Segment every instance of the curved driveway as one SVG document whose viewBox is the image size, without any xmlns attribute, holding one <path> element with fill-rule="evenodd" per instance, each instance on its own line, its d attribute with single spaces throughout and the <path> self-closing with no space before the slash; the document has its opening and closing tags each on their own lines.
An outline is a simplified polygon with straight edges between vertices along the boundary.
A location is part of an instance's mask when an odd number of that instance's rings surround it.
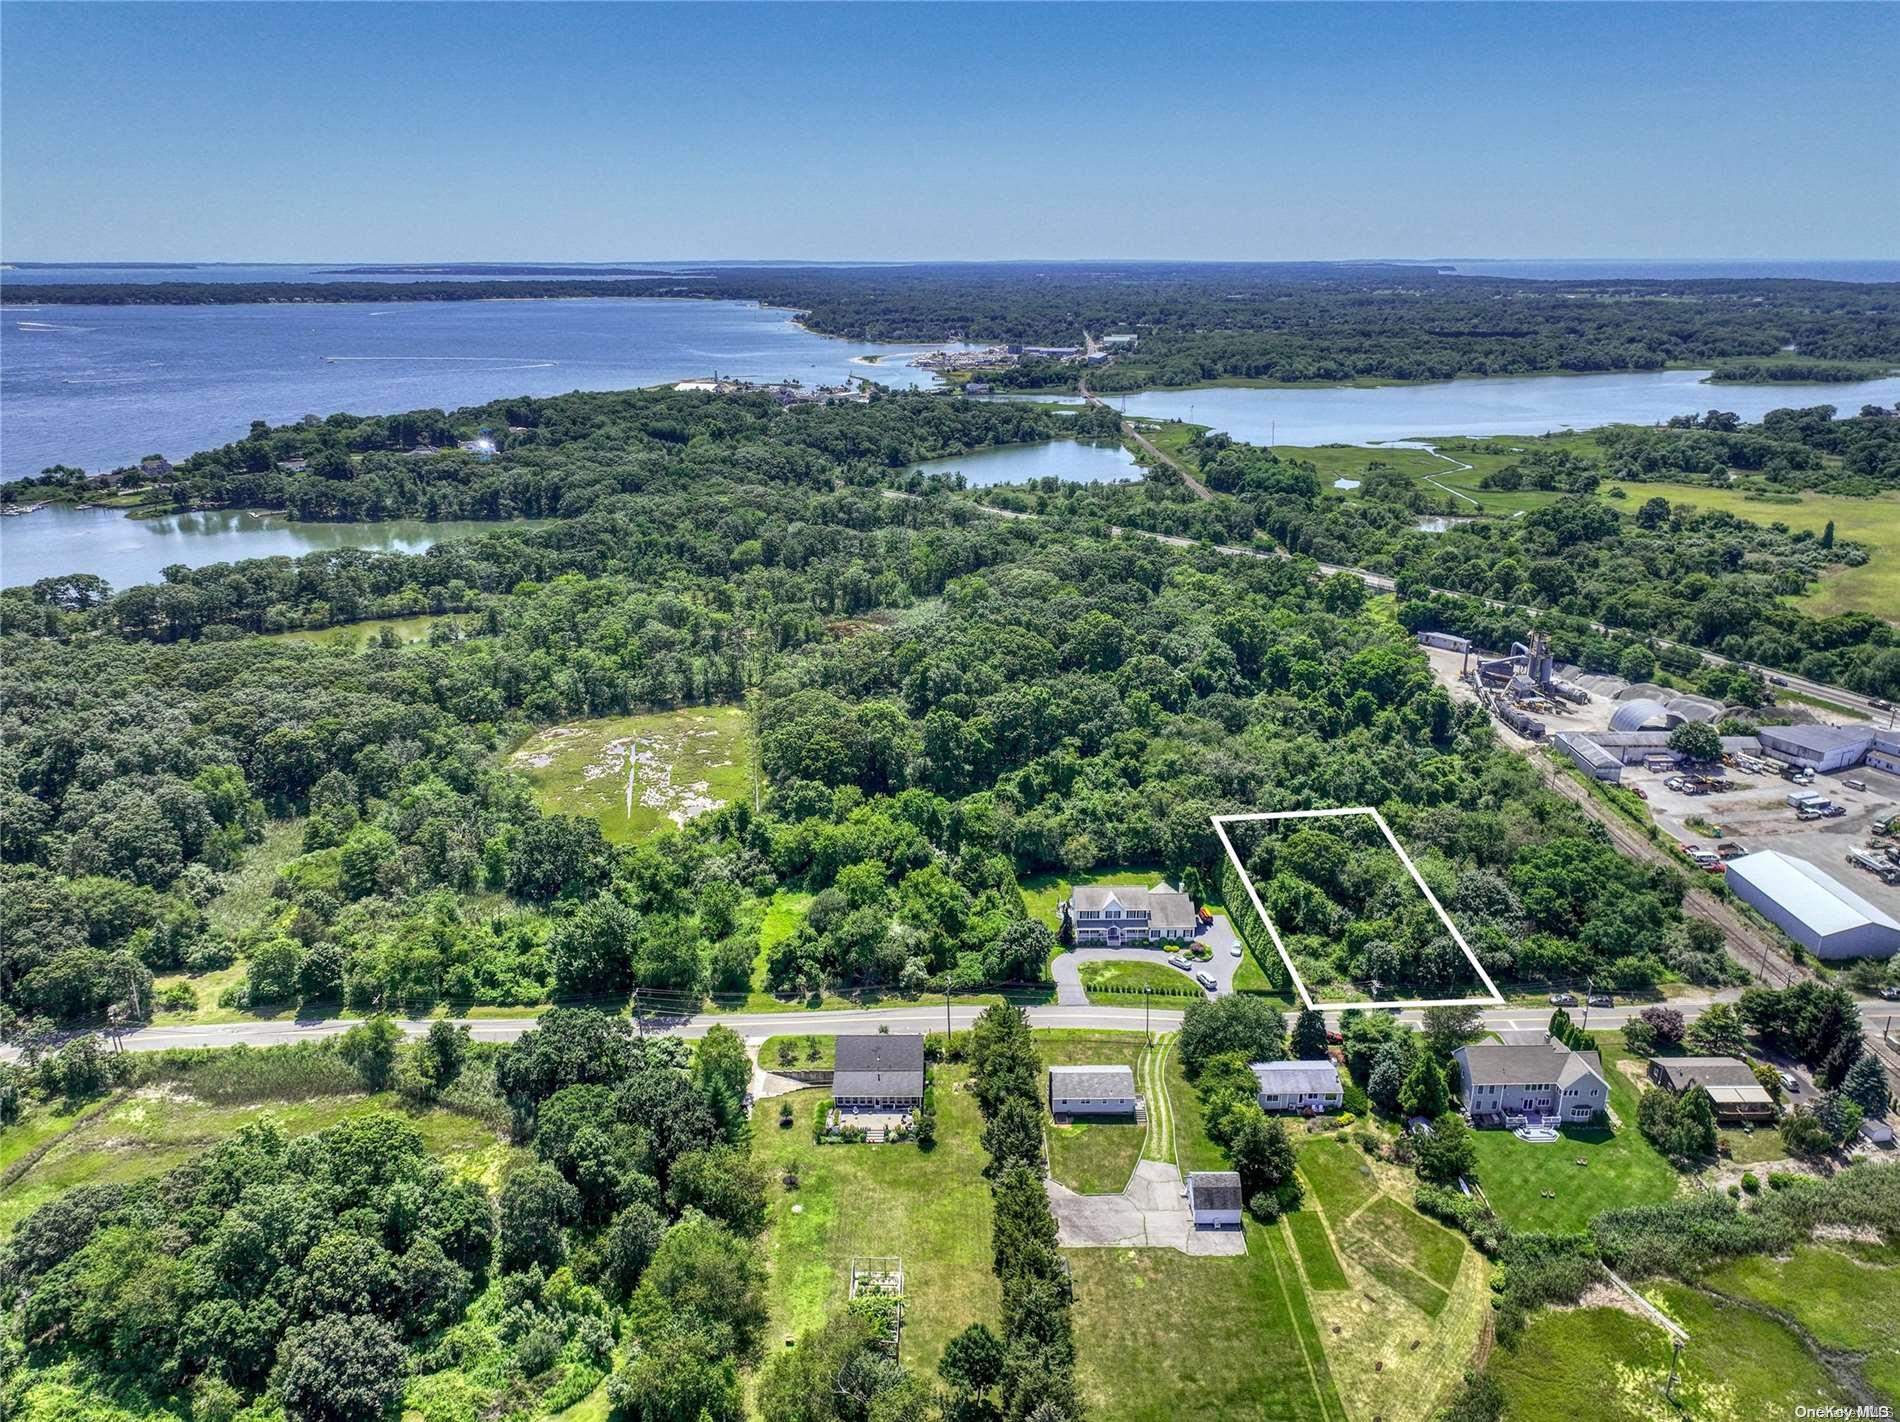
<svg viewBox="0 0 1900 1422">
<path fill-rule="evenodd" d="M 1081 965 L 1094 962 L 1146 962 L 1174 972 L 1167 960 L 1182 949 L 1179 944 L 1165 947 L 1129 946 L 1117 948 L 1093 947 L 1072 949 L 1057 956 L 1050 967 L 1056 985 L 1058 1005 L 1085 1006 L 1089 1001 L 1080 976 Z M 1217 981 L 1213 996 L 1225 996 L 1233 991 L 1233 980 L 1242 959 L 1231 954 L 1238 941 L 1227 916 L 1216 914 L 1212 925 L 1197 939 L 1213 951 L 1212 960 L 1194 964 L 1192 972 L 1180 974 L 1186 987 L 1198 987 L 1192 973 L 1205 971 Z M 1132 1001 L 1139 1002 L 1139 995 L 1130 995 Z"/>
</svg>

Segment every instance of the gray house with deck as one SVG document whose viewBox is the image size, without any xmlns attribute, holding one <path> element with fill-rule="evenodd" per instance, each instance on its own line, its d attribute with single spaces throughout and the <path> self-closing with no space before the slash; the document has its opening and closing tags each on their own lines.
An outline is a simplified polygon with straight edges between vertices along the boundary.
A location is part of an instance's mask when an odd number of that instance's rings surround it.
<svg viewBox="0 0 1900 1422">
<path fill-rule="evenodd" d="M 1478 1044 L 1459 1048 L 1453 1055 L 1459 1069 L 1459 1091 L 1465 1115 L 1477 1126 L 1587 1124 L 1609 1107 L 1609 1086 L 1597 1052 L 1577 1052 L 1552 1040 L 1540 1045 Z"/>
<path fill-rule="evenodd" d="M 838 1111 L 889 1114 L 914 1111 L 922 1105 L 925 1080 L 924 1037 L 917 1034 L 840 1035 L 836 1040 L 833 1102 Z"/>
</svg>

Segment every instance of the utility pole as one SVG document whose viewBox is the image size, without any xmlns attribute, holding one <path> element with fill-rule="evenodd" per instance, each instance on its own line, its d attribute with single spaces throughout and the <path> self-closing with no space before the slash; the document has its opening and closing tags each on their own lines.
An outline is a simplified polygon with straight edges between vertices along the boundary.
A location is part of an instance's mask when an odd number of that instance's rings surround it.
<svg viewBox="0 0 1900 1422">
<path fill-rule="evenodd" d="M 950 1039 L 953 1035 L 953 1030 L 951 1014 L 951 995 L 947 986 L 944 994 L 945 1000 L 946 1022 L 946 1057 L 950 1048 Z"/>
<path fill-rule="evenodd" d="M 1670 1373 L 1665 1388 L 1665 1396 L 1668 1401 L 1674 1403 L 1674 1390 L 1678 1380 L 1679 1374 L 1680 1355 L 1682 1346 L 1681 1340 L 1672 1336 L 1672 1361 Z"/>
<path fill-rule="evenodd" d="M 639 1036 L 643 1041 L 645 1036 L 640 997 L 641 990 L 637 985 L 633 990 L 632 1002 L 633 1014 Z"/>
<path fill-rule="evenodd" d="M 1144 1005 L 1144 1039 L 1151 1046 L 1153 1041 L 1151 1029 L 1151 1014 L 1152 988 L 1144 985 L 1143 989 Z"/>
</svg>

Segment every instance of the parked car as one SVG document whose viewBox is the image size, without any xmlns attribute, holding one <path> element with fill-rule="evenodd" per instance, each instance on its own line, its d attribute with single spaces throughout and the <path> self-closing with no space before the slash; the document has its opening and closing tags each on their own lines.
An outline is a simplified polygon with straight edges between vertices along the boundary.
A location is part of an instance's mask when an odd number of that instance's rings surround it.
<svg viewBox="0 0 1900 1422">
<path fill-rule="evenodd" d="M 1191 972 L 1191 965 L 1184 957 L 1174 956 L 1167 959 L 1169 966 L 1184 972 Z"/>
<path fill-rule="evenodd" d="M 1647 801 L 1648 797 L 1646 792 L 1641 786 L 1633 786 L 1632 789 L 1635 795 L 1643 801 Z"/>
<path fill-rule="evenodd" d="M 1887 1001 L 1900 1001 L 1900 988 L 1892 987 L 1883 987 L 1878 990 L 1879 997 Z"/>
<path fill-rule="evenodd" d="M 1769 675 L 1768 680 L 1771 684 L 1784 687 L 1789 684 L 1786 678 L 1776 675 Z"/>
<path fill-rule="evenodd" d="M 1610 994 L 1602 993 L 1589 995 L 1588 1006 L 1602 1008 L 1609 1008 L 1614 1007 L 1615 1003 L 1614 997 Z"/>
<path fill-rule="evenodd" d="M 1809 806 L 1803 806 L 1797 810 L 1797 819 L 1804 822 L 1816 820 L 1823 817 L 1823 811 Z"/>
<path fill-rule="evenodd" d="M 1821 812 L 1824 817 L 1842 817 L 1847 813 L 1846 808 L 1837 804 L 1829 803 Z"/>
<path fill-rule="evenodd" d="M 1231 946 L 1229 951 L 1231 956 L 1235 958 L 1239 958 L 1243 956 L 1243 947 L 1238 942 Z"/>
<path fill-rule="evenodd" d="M 1567 992 L 1558 992 L 1549 995 L 1549 1003 L 1554 1006 L 1570 1007 L 1577 1004 L 1577 999 L 1574 994 Z"/>
<path fill-rule="evenodd" d="M 1211 993 L 1216 991 L 1218 986 L 1217 981 L 1208 973 L 1203 972 L 1195 974 L 1195 980 L 1206 990 Z"/>
<path fill-rule="evenodd" d="M 1800 1089 L 1798 1080 L 1790 1073 L 1786 1071 L 1780 1071 L 1776 1074 L 1784 1089 L 1792 1093 L 1797 1093 Z"/>
<path fill-rule="evenodd" d="M 1843 785 L 1847 788 L 1860 792 L 1865 792 L 1868 788 L 1867 782 L 1863 780 L 1855 778 L 1843 779 Z"/>
<path fill-rule="evenodd" d="M 1334 1045 L 1339 1045 L 1343 1044 L 1343 1035 L 1338 1031 L 1329 1028 L 1326 1033 L 1326 1038 L 1329 1044 Z"/>
</svg>

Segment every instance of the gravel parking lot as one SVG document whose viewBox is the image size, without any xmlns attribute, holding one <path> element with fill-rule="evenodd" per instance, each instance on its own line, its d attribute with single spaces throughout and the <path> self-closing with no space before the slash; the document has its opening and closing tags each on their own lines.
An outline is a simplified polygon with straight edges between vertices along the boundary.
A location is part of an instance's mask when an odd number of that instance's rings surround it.
<svg viewBox="0 0 1900 1422">
<path fill-rule="evenodd" d="M 1884 885 L 1875 875 L 1846 863 L 1846 851 L 1870 842 L 1872 825 L 1900 811 L 1900 778 L 1863 765 L 1840 774 L 1819 774 L 1807 789 L 1844 807 L 1849 812 L 1842 817 L 1802 822 L 1785 797 L 1799 787 L 1774 775 L 1754 776 L 1730 770 L 1724 772 L 1736 787 L 1727 793 L 1691 796 L 1664 788 L 1665 775 L 1630 766 L 1624 769 L 1622 785 L 1643 790 L 1658 826 L 1681 842 L 1712 848 L 1719 842 L 1738 842 L 1751 851 L 1772 849 L 1808 860 L 1875 905 L 1900 918 L 1900 885 Z M 1686 823 L 1691 814 L 1722 826 L 1719 838 Z M 1865 792 L 1847 788 L 1845 778 L 1865 781 Z"/>
</svg>

